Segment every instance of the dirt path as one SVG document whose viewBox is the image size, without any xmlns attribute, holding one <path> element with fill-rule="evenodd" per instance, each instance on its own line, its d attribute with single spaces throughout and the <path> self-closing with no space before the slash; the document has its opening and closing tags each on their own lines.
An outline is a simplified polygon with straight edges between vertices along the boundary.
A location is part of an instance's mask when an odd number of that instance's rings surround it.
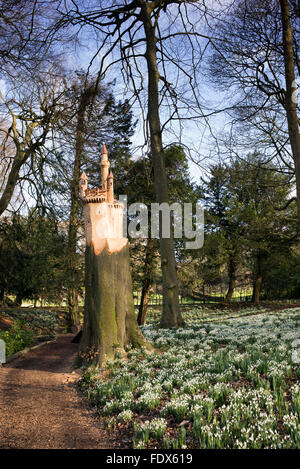
<svg viewBox="0 0 300 469">
<path fill-rule="evenodd" d="M 24 356 L 0 368 L 0 448 L 62 448 L 66 449 L 107 448 L 113 448 L 114 443 L 109 435 L 108 437 L 101 423 L 87 406 L 79 394 L 74 383 L 79 375 L 72 373 L 71 366 L 77 350 L 77 344 L 71 344 L 72 335 L 63 335 L 58 337 L 56 341 L 33 350 Z"/>
</svg>

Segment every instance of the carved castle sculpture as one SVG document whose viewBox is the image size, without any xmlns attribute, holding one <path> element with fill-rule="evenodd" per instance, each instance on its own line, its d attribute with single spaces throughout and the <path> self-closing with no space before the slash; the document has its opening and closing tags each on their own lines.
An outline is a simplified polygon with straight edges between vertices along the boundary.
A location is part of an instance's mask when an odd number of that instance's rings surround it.
<svg viewBox="0 0 300 469">
<path fill-rule="evenodd" d="M 83 204 L 84 209 L 85 231 L 87 245 L 93 244 L 95 255 L 100 254 L 106 246 L 108 254 L 121 250 L 127 244 L 127 238 L 123 238 L 123 215 L 124 209 L 123 204 L 117 201 L 114 196 L 114 180 L 112 171 L 109 172 L 110 163 L 109 163 L 107 150 L 104 144 L 101 151 L 101 160 L 100 164 L 101 170 L 101 188 L 88 188 L 88 178 L 84 171 L 80 178 L 80 198 Z"/>
<path fill-rule="evenodd" d="M 101 161 L 100 165 L 101 169 L 101 180 L 102 188 L 88 188 L 88 178 L 84 171 L 80 178 L 80 197 L 83 203 L 105 202 L 112 203 L 117 203 L 114 197 L 113 178 L 112 171 L 108 172 L 110 165 L 108 158 L 107 148 L 104 144 L 101 151 Z"/>
</svg>

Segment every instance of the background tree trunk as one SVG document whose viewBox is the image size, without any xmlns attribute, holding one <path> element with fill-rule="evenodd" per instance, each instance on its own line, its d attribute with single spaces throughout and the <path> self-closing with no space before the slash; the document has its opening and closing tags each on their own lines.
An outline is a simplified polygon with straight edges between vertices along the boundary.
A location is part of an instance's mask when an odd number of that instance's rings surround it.
<svg viewBox="0 0 300 469">
<path fill-rule="evenodd" d="M 21 307 L 22 303 L 23 297 L 21 293 L 17 293 L 15 300 L 15 306 L 17 307 Z"/>
<path fill-rule="evenodd" d="M 255 305 L 258 305 L 260 301 L 260 293 L 262 282 L 262 276 L 260 273 L 255 279 L 253 287 L 253 295 L 252 300 Z"/>
<path fill-rule="evenodd" d="M 146 55 L 148 74 L 148 116 L 150 132 L 151 150 L 151 154 L 154 172 L 154 180 L 157 202 L 160 203 L 169 203 L 168 186 L 162 143 L 161 128 L 159 113 L 159 92 L 158 87 L 159 73 L 157 64 L 155 26 L 152 25 L 151 16 L 151 5 L 144 2 L 141 7 L 142 19 L 147 40 Z M 179 304 L 179 295 L 174 250 L 174 243 L 172 233 L 170 238 L 162 238 L 160 234 L 160 248 L 163 284 L 163 311 L 161 321 L 161 327 L 175 327 L 182 326 L 184 322 L 181 315 Z"/>
<path fill-rule="evenodd" d="M 34 129 L 40 124 L 37 122 L 31 122 L 30 124 L 26 123 L 26 132 L 22 141 L 20 137 L 17 137 L 17 120 L 14 114 L 14 118 L 11 127 L 13 128 L 14 134 L 13 140 L 16 147 L 16 151 L 10 171 L 2 194 L 0 198 L 0 217 L 8 206 L 11 200 L 19 179 L 19 175 L 21 168 L 26 162 L 44 143 L 49 130 L 49 123 L 43 128 L 40 135 L 33 144 L 32 140 Z M 48 119 L 50 122 L 50 117 Z"/>
<path fill-rule="evenodd" d="M 71 202 L 69 219 L 68 240 L 68 275 L 69 279 L 68 296 L 69 318 L 69 326 L 72 332 L 77 332 L 80 328 L 80 317 L 78 307 L 78 276 L 77 253 L 77 238 L 79 223 L 79 208 L 80 204 L 79 199 L 79 187 L 80 169 L 83 155 L 84 141 L 85 119 L 86 110 L 92 98 L 95 94 L 95 86 L 91 85 L 82 92 L 80 99 L 77 119 L 75 155 L 73 167 L 73 173 L 71 183 Z"/>
<path fill-rule="evenodd" d="M 117 350 L 123 351 L 126 345 L 137 347 L 145 346 L 151 349 L 138 327 L 134 310 L 129 259 L 129 248 L 128 244 L 118 252 L 108 254 L 106 248 L 98 255 L 95 255 L 93 244 L 86 247 L 85 306 L 85 315 L 82 339 L 80 345 L 80 356 L 83 363 L 101 365 L 108 359 L 114 357 Z"/>
<path fill-rule="evenodd" d="M 229 256 L 228 269 L 229 281 L 228 290 L 226 294 L 225 300 L 226 304 L 231 302 L 235 286 L 236 278 L 236 273 L 238 264 L 237 261 L 237 252 L 235 251 Z"/>
<path fill-rule="evenodd" d="M 3 286 L 0 286 L 0 303 L 1 305 L 4 299 L 4 296 L 5 290 Z"/>
<path fill-rule="evenodd" d="M 298 215 L 299 224 L 300 222 L 300 144 L 299 121 L 297 114 L 297 103 L 295 93 L 297 86 L 295 82 L 295 77 L 293 51 L 292 33 L 290 15 L 288 0 L 280 0 L 281 10 L 283 47 L 284 55 L 285 73 L 286 89 L 285 106 L 288 125 L 288 130 L 290 142 L 295 168 Z"/>
<path fill-rule="evenodd" d="M 262 253 L 259 251 L 257 255 L 256 262 L 256 273 L 254 278 L 253 287 L 252 302 L 256 305 L 258 305 L 260 301 L 260 295 L 261 287 L 263 279 L 262 272 Z"/>
<path fill-rule="evenodd" d="M 155 248 L 156 240 L 152 239 L 153 238 L 148 238 L 147 242 L 145 260 L 145 271 L 143 281 L 142 292 L 137 321 L 139 325 L 145 325 L 146 322 L 147 310 L 149 299 L 150 291 L 153 280 L 152 276 L 153 272 L 153 262 L 155 255 Z"/>
<path fill-rule="evenodd" d="M 137 320 L 138 325 L 142 325 L 142 326 L 146 324 L 147 309 L 148 307 L 150 291 L 151 287 L 150 280 L 149 278 L 145 279 L 143 284 L 141 298 Z"/>
</svg>

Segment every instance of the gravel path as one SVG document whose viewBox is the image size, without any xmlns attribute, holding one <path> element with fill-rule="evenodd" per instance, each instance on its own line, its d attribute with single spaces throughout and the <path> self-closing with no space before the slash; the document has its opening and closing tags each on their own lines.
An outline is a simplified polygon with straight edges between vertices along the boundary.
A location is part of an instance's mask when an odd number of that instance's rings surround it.
<svg viewBox="0 0 300 469">
<path fill-rule="evenodd" d="M 24 356 L 13 361 L 0 368 L 0 448 L 37 448 L 41 449 L 48 448 L 79 449 L 91 448 L 95 449 L 112 448 L 113 443 L 112 438 L 107 435 L 100 421 L 87 406 L 77 391 L 75 383 L 79 375 L 71 370 L 73 360 L 76 355 L 78 344 L 71 343 L 73 335 L 62 335 L 54 342 L 44 345 L 29 352 Z"/>
</svg>

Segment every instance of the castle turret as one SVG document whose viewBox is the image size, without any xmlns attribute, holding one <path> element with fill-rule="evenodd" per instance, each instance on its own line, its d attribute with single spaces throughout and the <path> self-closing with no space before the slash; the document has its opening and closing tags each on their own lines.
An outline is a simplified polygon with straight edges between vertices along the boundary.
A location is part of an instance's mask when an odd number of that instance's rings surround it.
<svg viewBox="0 0 300 469">
<path fill-rule="evenodd" d="M 114 192 L 113 181 L 114 179 L 112 171 L 111 170 L 107 179 L 107 202 L 109 203 L 113 203 L 114 201 Z"/>
<path fill-rule="evenodd" d="M 110 164 L 108 160 L 108 153 L 104 144 L 101 151 L 101 160 L 100 165 L 101 169 L 102 187 L 88 188 L 88 178 L 84 172 L 80 179 L 80 197 L 84 207 L 85 227 L 86 239 L 87 245 L 93 244 L 95 252 L 97 256 L 105 247 L 109 253 L 115 252 L 121 246 L 125 247 L 127 240 L 123 235 L 123 219 L 124 207 L 122 203 L 115 201 L 114 188 L 114 177 L 112 171 L 109 171 Z"/>
<path fill-rule="evenodd" d="M 151 348 L 145 340 L 137 324 L 132 293 L 132 286 L 128 239 L 123 234 L 123 225 L 124 203 L 114 201 L 113 180 L 112 172 L 108 173 L 109 163 L 105 145 L 103 145 L 101 163 L 102 188 L 97 187 L 85 189 L 85 197 L 81 199 L 84 214 L 86 246 L 85 265 L 85 296 L 84 319 L 82 338 L 80 342 L 79 356 L 84 365 L 89 366 L 93 365 L 102 367 L 107 360 L 113 359 L 116 353 L 125 352 L 125 346 L 144 347 Z M 83 174 L 80 188 L 85 187 L 86 178 Z"/>
<path fill-rule="evenodd" d="M 83 172 L 80 178 L 80 197 L 83 198 L 85 197 L 85 192 L 88 187 L 88 178 L 85 172 Z"/>
<path fill-rule="evenodd" d="M 101 152 L 101 164 L 100 162 L 102 181 L 102 188 L 103 190 L 107 190 L 108 189 L 107 187 L 108 169 L 109 171 L 110 164 L 108 160 L 108 153 L 105 144 L 103 144 Z"/>
</svg>

